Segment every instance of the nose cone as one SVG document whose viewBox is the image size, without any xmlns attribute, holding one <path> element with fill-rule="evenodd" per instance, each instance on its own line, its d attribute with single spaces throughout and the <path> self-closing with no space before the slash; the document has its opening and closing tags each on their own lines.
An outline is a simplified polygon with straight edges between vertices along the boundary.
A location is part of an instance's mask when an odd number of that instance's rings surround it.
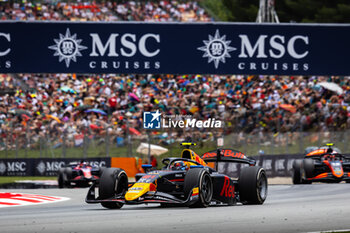
<svg viewBox="0 0 350 233">
<path fill-rule="evenodd" d="M 343 176 L 343 169 L 338 169 L 340 170 L 335 170 L 334 173 L 335 176 L 339 178 Z"/>
<path fill-rule="evenodd" d="M 334 176 L 338 178 L 341 178 L 344 174 L 343 168 L 340 162 L 333 162 L 335 163 L 331 163 L 331 169 Z"/>
<path fill-rule="evenodd" d="M 131 201 L 135 200 L 143 195 L 149 191 L 150 191 L 150 189 L 151 183 L 135 183 L 128 191 L 125 196 L 125 200 L 127 201 Z"/>
</svg>

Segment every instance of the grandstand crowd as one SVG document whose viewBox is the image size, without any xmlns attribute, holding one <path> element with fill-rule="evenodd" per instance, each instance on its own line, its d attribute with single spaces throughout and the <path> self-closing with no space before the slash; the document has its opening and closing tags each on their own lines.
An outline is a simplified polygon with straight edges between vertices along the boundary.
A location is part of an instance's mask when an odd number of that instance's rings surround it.
<svg viewBox="0 0 350 233">
<path fill-rule="evenodd" d="M 126 134 L 132 134 L 139 138 L 146 135 L 142 123 L 142 112 L 159 110 L 166 115 L 191 115 L 197 119 L 215 118 L 225 121 L 225 127 L 217 133 L 243 132 L 248 134 L 309 131 L 330 131 L 350 129 L 350 78 L 338 76 L 325 77 L 279 76 L 252 76 L 234 75 L 230 76 L 208 75 L 128 75 L 111 74 L 105 75 L 51 74 L 27 74 L 11 75 L 1 74 L 0 79 L 0 121 L 2 141 L 13 140 L 17 137 L 25 135 L 26 140 L 30 139 L 33 145 L 42 137 L 48 137 L 59 142 L 64 134 L 71 146 L 78 146 L 79 135 L 109 135 L 114 142 L 118 138 L 125 138 Z M 0 3 L 0 20 L 60 20 L 83 21 L 110 21 L 127 20 L 150 21 L 211 21 L 210 16 L 196 2 L 168 1 L 126 1 L 122 3 L 111 2 L 101 3 L 68 3 L 64 2 L 48 3 Z M 185 137 L 189 133 L 185 130 L 175 130 L 170 133 L 163 134 L 162 143 L 171 143 L 173 138 Z M 322 82 L 333 82 L 343 90 L 342 94 L 327 89 L 318 84 Z M 189 132 L 205 140 L 213 135 L 205 131 L 196 130 Z"/>
<path fill-rule="evenodd" d="M 191 115 L 197 119 L 204 119 L 213 118 L 223 120 L 225 124 L 224 133 L 239 132 L 254 134 L 262 132 L 291 132 L 319 130 L 320 131 L 350 129 L 350 77 L 329 77 L 245 76 L 235 75 L 231 76 L 203 75 L 119 75 L 113 74 L 103 75 L 47 74 L 42 75 L 24 74 L 17 77 L 6 75 L 0 75 L 0 87 L 7 92 L 0 97 L 0 121 L 3 138 L 9 132 L 21 134 L 28 134 L 28 127 L 32 139 L 49 134 L 54 138 L 66 131 L 68 139 L 72 139 L 76 135 L 87 133 L 99 135 L 105 135 L 107 129 L 112 136 L 123 137 L 127 132 L 127 127 L 133 129 L 128 132 L 135 135 L 145 135 L 142 123 L 142 115 L 144 111 L 153 111 L 158 110 L 167 115 Z M 335 82 L 344 90 L 342 95 L 326 89 L 318 84 L 323 81 Z M 282 104 L 289 105 L 289 108 L 281 108 Z M 187 132 L 178 131 L 179 137 Z"/>
<path fill-rule="evenodd" d="M 81 21 L 151 21 L 155 22 L 202 21 L 210 21 L 212 20 L 205 10 L 199 6 L 197 2 L 193 1 L 178 1 L 172 0 L 170 1 L 124 1 L 120 3 L 108 1 L 100 3 L 90 2 L 66 2 L 62 1 L 42 3 L 38 2 L 9 3 L 0 3 L 0 20 L 58 20 Z"/>
</svg>

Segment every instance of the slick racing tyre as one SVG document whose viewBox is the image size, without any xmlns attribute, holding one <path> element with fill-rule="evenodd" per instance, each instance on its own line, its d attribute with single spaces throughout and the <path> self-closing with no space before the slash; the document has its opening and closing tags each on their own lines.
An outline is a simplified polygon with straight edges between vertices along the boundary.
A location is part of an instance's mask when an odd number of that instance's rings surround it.
<svg viewBox="0 0 350 233">
<path fill-rule="evenodd" d="M 293 165 L 293 172 L 292 176 L 293 184 L 300 184 L 302 183 L 301 176 L 301 168 L 302 160 L 294 160 Z"/>
<path fill-rule="evenodd" d="M 67 183 L 67 179 L 66 177 L 65 170 L 64 168 L 60 168 L 58 174 L 58 186 L 60 189 L 65 187 Z"/>
<path fill-rule="evenodd" d="M 106 168 L 103 172 L 101 177 L 100 179 L 99 194 L 99 198 L 102 199 L 106 199 L 114 197 L 117 194 L 121 194 L 127 191 L 128 187 L 128 178 L 124 170 L 119 168 Z M 102 202 L 101 205 L 106 208 L 111 209 L 120 209 L 123 205 L 124 204 L 113 202 Z"/>
<path fill-rule="evenodd" d="M 188 197 L 193 189 L 194 188 L 199 187 L 198 192 L 199 198 L 197 202 L 190 205 L 189 207 L 197 207 L 202 208 L 207 207 L 210 203 L 212 199 L 213 193 L 213 185 L 212 180 L 210 174 L 204 169 L 198 168 L 194 168 L 187 171 L 184 181 L 184 189 L 185 197 Z"/>
<path fill-rule="evenodd" d="M 99 170 L 99 179 L 101 177 L 104 171 L 105 170 L 108 168 L 104 167 L 100 167 Z"/>
<path fill-rule="evenodd" d="M 72 173 L 72 168 L 70 167 L 66 167 L 64 171 L 66 177 L 65 186 L 67 187 L 71 187 L 71 183 L 70 182 L 72 179 L 73 178 L 72 175 L 73 171 Z"/>
<path fill-rule="evenodd" d="M 261 167 L 257 166 L 251 167 L 246 167 L 241 170 L 239 178 L 239 191 L 240 201 L 244 204 L 263 204 L 267 196 L 267 192 L 268 186 L 267 178 L 265 170 Z"/>
<path fill-rule="evenodd" d="M 67 167 L 66 169 L 65 167 L 65 172 L 67 179 L 68 180 L 72 179 L 72 168 L 71 167 Z"/>
<path fill-rule="evenodd" d="M 306 178 L 312 178 L 313 176 L 314 171 L 315 167 L 314 161 L 315 162 L 313 159 L 305 159 L 303 162 L 303 166 L 305 173 Z"/>
</svg>

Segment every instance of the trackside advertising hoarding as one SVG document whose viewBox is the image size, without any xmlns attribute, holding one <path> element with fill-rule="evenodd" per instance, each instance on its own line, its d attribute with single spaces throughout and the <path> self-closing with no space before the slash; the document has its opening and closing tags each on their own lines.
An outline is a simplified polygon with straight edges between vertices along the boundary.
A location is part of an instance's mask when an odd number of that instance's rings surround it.
<svg viewBox="0 0 350 233">
<path fill-rule="evenodd" d="M 57 176 L 59 169 L 72 162 L 76 162 L 79 163 L 79 159 L 70 158 L 54 159 L 44 158 L 32 159 L 28 159 L 22 158 L 24 159 L 0 159 L 0 176 Z M 88 158 L 83 160 L 95 166 L 106 167 L 110 167 L 111 163 L 109 156 L 104 158 Z"/>
<path fill-rule="evenodd" d="M 266 171 L 268 177 L 290 177 L 292 174 L 292 166 L 295 159 L 301 159 L 305 156 L 302 154 L 292 154 L 288 155 L 287 154 L 283 155 L 269 155 L 253 156 L 254 159 L 256 159 L 256 165 L 263 167 Z M 240 172 L 242 168 L 248 166 L 247 164 L 234 163 L 226 162 L 219 162 L 218 171 L 232 177 L 238 177 Z"/>
<path fill-rule="evenodd" d="M 0 159 L 0 176 L 56 176 L 60 167 L 62 167 L 71 162 L 79 162 L 79 160 L 66 158 L 58 159 L 41 159 Z M 257 161 L 257 165 L 264 167 L 269 177 L 284 176 L 290 176 L 292 171 L 292 164 L 295 159 L 300 159 L 304 157 L 302 154 L 295 154 L 293 155 L 271 155 L 253 156 Z M 94 165 L 110 167 L 111 165 L 114 167 L 123 167 L 127 172 L 131 172 L 120 159 L 124 158 L 112 158 L 116 160 L 111 163 L 111 158 L 107 157 L 105 158 L 90 158 L 85 160 Z M 238 176 L 241 169 L 241 164 L 237 163 L 220 162 L 218 169 L 221 172 L 234 177 Z M 130 168 L 134 165 L 130 164 Z"/>
<path fill-rule="evenodd" d="M 104 23 L 88 22 L 81 23 L 63 22 L 25 22 L 3 21 L 0 24 L 0 73 L 135 73 L 216 74 L 265 74 L 288 75 L 350 75 L 350 68 L 347 57 L 350 53 L 350 25 L 321 24 L 266 24 L 244 23 L 157 23 L 123 22 Z"/>
</svg>

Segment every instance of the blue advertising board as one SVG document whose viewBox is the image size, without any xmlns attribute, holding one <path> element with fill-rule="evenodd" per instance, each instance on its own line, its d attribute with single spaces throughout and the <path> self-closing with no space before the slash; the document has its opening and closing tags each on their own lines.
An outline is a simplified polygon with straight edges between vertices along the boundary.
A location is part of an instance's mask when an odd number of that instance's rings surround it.
<svg viewBox="0 0 350 233">
<path fill-rule="evenodd" d="M 350 75 L 350 66 L 347 61 L 350 53 L 350 25 L 321 24 L 264 24 L 242 23 L 151 23 L 129 22 L 99 23 L 86 22 L 82 23 L 66 22 L 35 22 L 1 21 L 0 26 L 0 73 L 127 73 L 200 74 L 255 74 L 290 75 Z"/>
<path fill-rule="evenodd" d="M 60 168 L 65 166 L 72 162 L 79 163 L 81 159 L 73 158 L 19 158 L 17 159 L 0 159 L 0 176 L 57 176 L 58 172 Z M 94 166 L 107 167 L 111 166 L 111 157 L 97 157 L 95 158 L 87 158 L 83 160 Z"/>
</svg>

